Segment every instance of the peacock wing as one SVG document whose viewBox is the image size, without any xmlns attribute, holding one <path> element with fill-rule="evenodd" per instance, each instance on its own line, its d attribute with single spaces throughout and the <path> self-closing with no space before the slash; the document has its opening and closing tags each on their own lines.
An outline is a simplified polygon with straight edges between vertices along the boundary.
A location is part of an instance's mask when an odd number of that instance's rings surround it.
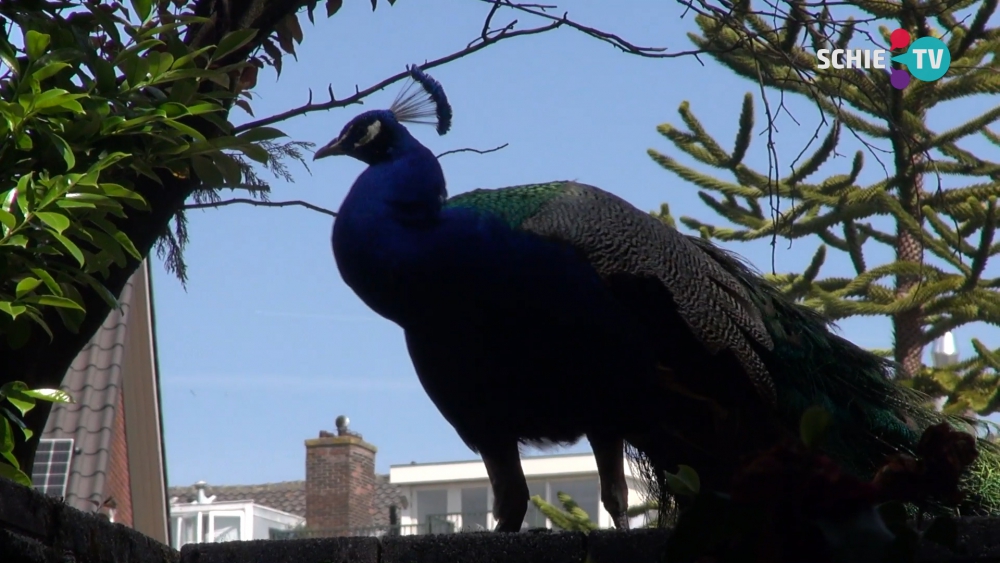
<svg viewBox="0 0 1000 563">
<path fill-rule="evenodd" d="M 475 190 L 450 199 L 446 206 L 475 208 L 501 217 L 514 227 L 569 244 L 578 249 L 602 277 L 628 276 L 657 279 L 668 292 L 679 314 L 696 338 L 712 353 L 728 351 L 736 356 L 760 395 L 773 405 L 776 400 L 775 384 L 755 348 L 761 347 L 772 351 L 774 345 L 757 306 L 742 283 L 686 236 L 616 196 L 592 186 L 574 182 L 554 182 L 491 190 Z"/>
</svg>

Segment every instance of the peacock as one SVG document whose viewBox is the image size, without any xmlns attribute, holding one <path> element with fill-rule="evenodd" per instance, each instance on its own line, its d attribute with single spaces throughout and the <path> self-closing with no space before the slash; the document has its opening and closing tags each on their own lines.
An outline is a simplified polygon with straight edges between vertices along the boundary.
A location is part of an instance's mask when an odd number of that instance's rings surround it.
<svg viewBox="0 0 1000 563">
<path fill-rule="evenodd" d="M 913 452 L 922 430 L 947 418 L 925 406 L 924 397 L 893 382 L 894 364 L 839 337 L 820 314 L 785 297 L 739 257 L 698 237 L 685 235 L 607 191 L 571 180 L 492 189 L 477 189 L 449 198 L 439 159 L 410 133 L 403 123 L 431 124 L 441 136 L 449 131 L 453 114 L 441 84 L 413 65 L 408 84 L 388 110 L 369 110 L 352 119 L 335 139 L 315 152 L 314 159 L 346 154 L 367 164 L 342 203 L 332 231 L 332 249 L 342 279 L 372 310 L 401 327 L 415 371 L 428 396 L 466 444 L 483 459 L 494 494 L 496 531 L 518 531 L 523 523 L 530 495 L 520 463 L 520 445 L 566 445 L 588 438 L 600 473 L 601 502 L 619 529 L 628 528 L 624 451 L 651 466 L 654 485 L 683 463 L 698 471 L 702 488 L 725 492 L 740 459 L 796 435 L 802 414 L 815 405 L 825 408 L 833 422 L 823 448 L 841 465 L 859 476 L 869 476 L 893 452 Z M 980 438 L 980 456 L 965 478 L 964 513 L 993 514 L 1000 508 L 998 448 Z"/>
</svg>

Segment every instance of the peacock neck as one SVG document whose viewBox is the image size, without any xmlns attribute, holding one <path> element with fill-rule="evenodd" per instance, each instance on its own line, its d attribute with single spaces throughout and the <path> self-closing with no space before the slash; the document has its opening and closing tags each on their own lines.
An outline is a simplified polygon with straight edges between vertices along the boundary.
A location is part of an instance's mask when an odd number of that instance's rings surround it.
<svg viewBox="0 0 1000 563">
<path fill-rule="evenodd" d="M 342 204 L 333 228 L 332 243 L 335 259 L 343 279 L 375 311 L 398 322 L 409 316 L 407 303 L 412 302 L 403 287 L 421 285 L 412 280 L 414 265 L 425 256 L 423 243 L 436 236 L 446 192 L 443 173 L 434 154 L 407 135 L 394 143 L 387 160 L 370 165 L 358 178 Z"/>
<path fill-rule="evenodd" d="M 435 221 L 440 213 L 447 194 L 443 172 L 437 159 L 430 150 L 419 143 L 402 128 L 402 133 L 390 149 L 388 159 L 369 166 L 358 178 L 348 195 L 339 213 L 341 217 L 355 213 L 414 227 L 424 226 Z"/>
</svg>

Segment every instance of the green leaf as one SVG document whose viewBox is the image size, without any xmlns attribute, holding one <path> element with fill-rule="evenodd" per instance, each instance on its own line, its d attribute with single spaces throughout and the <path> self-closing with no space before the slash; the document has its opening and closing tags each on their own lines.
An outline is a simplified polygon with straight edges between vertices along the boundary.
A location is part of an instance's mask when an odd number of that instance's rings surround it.
<svg viewBox="0 0 1000 563">
<path fill-rule="evenodd" d="M 51 295 L 42 295 L 38 296 L 35 296 L 24 299 L 25 302 L 57 307 L 80 310 L 80 311 L 84 311 L 83 307 L 75 301 L 66 297 Z"/>
<path fill-rule="evenodd" d="M 36 212 L 35 215 L 42 221 L 58 233 L 61 234 L 70 226 L 71 222 L 66 216 L 55 212 Z"/>
<path fill-rule="evenodd" d="M 326 4 L 327 16 L 328 18 L 332 16 L 339 11 L 343 4 L 343 0 L 327 0 Z"/>
<path fill-rule="evenodd" d="M 55 89 L 47 90 L 30 100 L 32 106 L 36 111 L 38 110 L 56 107 L 61 107 L 77 113 L 85 113 L 80 103 L 76 101 L 79 98 L 86 97 L 86 94 L 71 94 L 65 90 L 56 88 Z"/>
<path fill-rule="evenodd" d="M 56 201 L 56 205 L 61 208 L 79 208 L 96 209 L 96 205 L 92 203 L 85 202 L 81 201 L 77 201 L 70 199 L 61 199 Z M 78 194 L 69 194 L 68 197 L 71 197 Z"/>
<path fill-rule="evenodd" d="M 18 468 L 6 463 L 0 462 L 0 477 L 8 479 L 27 487 L 33 487 L 31 478 Z"/>
<path fill-rule="evenodd" d="M 85 264 L 85 260 L 81 251 L 77 245 L 60 233 L 50 229 L 48 232 L 62 244 L 66 249 L 77 261 L 82 268 Z"/>
<path fill-rule="evenodd" d="M 60 136 L 54 133 L 50 133 L 49 136 L 61 154 L 67 166 L 67 173 L 75 166 L 75 156 L 72 150 L 66 141 Z"/>
<path fill-rule="evenodd" d="M 38 310 L 32 307 L 29 307 L 25 314 L 36 323 L 35 324 L 44 330 L 48 336 L 50 341 L 55 338 L 50 328 Z M 70 328 L 75 332 L 78 330 L 75 328 Z M 56 311 L 63 311 L 63 309 L 56 309 Z"/>
<path fill-rule="evenodd" d="M 145 22 L 148 18 L 150 14 L 152 6 L 152 0 L 131 0 L 131 4 L 136 14 L 139 18 L 141 22 Z"/>
<path fill-rule="evenodd" d="M 828 411 L 821 406 L 815 405 L 806 410 L 801 419 L 800 426 L 800 437 L 803 443 L 808 447 L 814 447 L 819 445 L 824 437 L 832 421 L 832 417 Z"/>
<path fill-rule="evenodd" d="M 209 158 L 200 155 L 191 157 L 191 163 L 195 173 L 199 179 L 208 187 L 216 187 L 224 185 L 225 181 L 223 174 L 219 169 Z"/>
<path fill-rule="evenodd" d="M 33 435 L 33 431 L 29 428 L 27 426 L 22 419 L 5 408 L 0 408 L 0 411 L 21 430 L 23 436 L 25 441 L 29 440 Z"/>
<path fill-rule="evenodd" d="M 113 95 L 118 89 L 115 67 L 107 60 L 98 57 L 93 60 L 92 65 L 92 70 L 97 80 L 97 88 L 100 93 L 106 96 Z"/>
<path fill-rule="evenodd" d="M 154 80 L 169 70 L 173 64 L 174 60 L 173 55 L 168 52 L 155 52 L 149 54 L 150 62 L 150 67 L 149 71 L 151 76 Z"/>
<path fill-rule="evenodd" d="M 280 130 L 272 127 L 256 127 L 239 134 L 237 138 L 247 142 L 256 142 L 274 139 L 281 137 L 286 137 L 287 135 Z"/>
<path fill-rule="evenodd" d="M 72 66 L 63 62 L 50 62 L 32 73 L 32 78 L 37 81 L 40 82 L 56 74 L 63 69 Z"/>
<path fill-rule="evenodd" d="M 59 389 L 36 389 L 23 391 L 23 393 L 35 399 L 49 402 L 73 404 L 74 402 L 71 396 L 67 393 Z"/>
<path fill-rule="evenodd" d="M 14 446 L 14 437 L 9 420 L 5 417 L 0 417 L 0 455 L 3 455 L 7 459 L 15 466 L 17 466 L 17 462 L 16 458 L 9 455 L 13 452 Z"/>
<path fill-rule="evenodd" d="M 4 312 L 11 316 L 12 319 L 15 319 L 19 316 L 26 311 L 26 307 L 22 305 L 14 305 L 10 302 L 4 301 L 0 301 L 0 311 Z"/>
<path fill-rule="evenodd" d="M 28 30 L 25 39 L 27 53 L 30 60 L 34 61 L 42 56 L 50 43 L 51 37 L 47 34 L 40 33 L 34 30 Z"/>
<path fill-rule="evenodd" d="M 26 277 L 19 282 L 16 287 L 15 294 L 18 299 L 31 292 L 43 283 L 41 280 L 33 277 Z"/>
<path fill-rule="evenodd" d="M 17 222 L 15 216 L 8 212 L 4 210 L 0 209 L 0 224 L 2 224 L 6 230 L 5 229 L 5 233 L 16 226 Z"/>
<path fill-rule="evenodd" d="M 247 144 L 236 147 L 248 157 L 262 164 L 267 164 L 270 157 L 266 150 L 261 146 L 254 144 Z"/>
<path fill-rule="evenodd" d="M 31 268 L 31 271 L 43 281 L 51 293 L 57 295 L 62 295 L 63 293 L 61 289 L 52 276 L 46 270 L 39 268 Z"/>
<path fill-rule="evenodd" d="M 130 156 L 128 153 L 120 152 L 115 152 L 106 156 L 90 167 L 87 174 L 95 173 L 107 168 L 121 160 Z"/>
<path fill-rule="evenodd" d="M 679 465 L 677 474 L 672 474 L 665 471 L 665 480 L 670 490 L 676 495 L 692 497 L 697 496 L 700 490 L 700 479 L 694 469 L 686 465 Z"/>
<path fill-rule="evenodd" d="M 15 381 L 10 381 L 0 386 L 0 397 L 5 397 L 10 393 L 14 391 L 23 391 L 28 389 L 28 386 L 23 381 L 13 380 Z"/>
<path fill-rule="evenodd" d="M 25 391 L 16 389 L 11 389 L 6 394 L 6 400 L 10 402 L 21 414 L 22 417 L 35 407 L 35 399 L 25 394 Z M 18 418 L 10 417 L 15 423 L 20 422 Z"/>
<path fill-rule="evenodd" d="M 226 185 L 231 186 L 238 186 L 242 179 L 242 170 L 238 161 L 224 152 L 217 152 L 212 155 L 212 159 L 215 164 L 223 174 Z"/>
<path fill-rule="evenodd" d="M 142 260 L 142 256 L 125 232 L 119 231 L 113 234 L 113 236 L 125 250 L 137 260 Z"/>
<path fill-rule="evenodd" d="M 15 75 L 20 75 L 20 66 L 16 56 L 9 43 L 5 40 L 0 40 L 0 60 L 12 70 Z"/>
<path fill-rule="evenodd" d="M 201 133 L 187 125 L 174 120 L 167 120 L 163 123 L 181 132 L 189 135 L 196 140 L 204 142 L 206 141 L 205 137 Z"/>
<path fill-rule="evenodd" d="M 136 200 L 145 203 L 145 199 L 141 195 L 118 184 L 110 183 L 102 183 L 99 187 L 103 193 L 110 197 Z"/>
<path fill-rule="evenodd" d="M 211 46 L 206 46 L 179 57 L 176 58 L 171 68 L 175 70 L 177 69 L 181 69 L 193 63 L 194 60 L 205 53 L 213 47 Z M 183 103 L 187 101 L 186 99 L 174 98 L 174 100 Z M 193 88 L 196 86 L 192 83 L 190 86 Z M 173 97 L 174 93 L 172 91 L 171 96 Z"/>
<path fill-rule="evenodd" d="M 257 35 L 257 29 L 244 29 L 231 32 L 222 38 L 212 56 L 212 60 L 217 60 L 247 44 Z"/>
<path fill-rule="evenodd" d="M 17 148 L 21 150 L 28 151 L 33 148 L 33 142 L 28 134 L 22 132 L 17 135 L 16 140 L 16 144 Z"/>
<path fill-rule="evenodd" d="M 18 234 L 11 237 L 7 239 L 6 245 L 11 246 L 18 246 L 24 248 L 26 248 L 29 241 L 27 237 L 23 235 Z"/>
</svg>

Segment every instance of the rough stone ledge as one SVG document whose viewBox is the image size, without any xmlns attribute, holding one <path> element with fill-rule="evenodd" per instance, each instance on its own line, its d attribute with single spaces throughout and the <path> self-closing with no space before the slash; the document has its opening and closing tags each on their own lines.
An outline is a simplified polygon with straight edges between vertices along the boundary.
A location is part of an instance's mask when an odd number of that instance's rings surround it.
<svg viewBox="0 0 1000 563">
<path fill-rule="evenodd" d="M 337 538 L 195 544 L 185 546 L 181 551 L 181 563 L 662 563 L 661 554 L 670 535 L 670 530 L 635 530 L 628 532 L 602 530 L 589 533 L 538 533 L 498 534 L 490 532 L 373 538 Z M 1000 563 L 1000 519 L 966 519 L 959 524 L 959 553 L 954 553 L 933 544 L 925 546 L 919 559 L 920 563 Z"/>
<path fill-rule="evenodd" d="M 0 560 L 4 563 L 616 563 L 661 563 L 660 556 L 670 534 L 669 530 L 599 531 L 588 533 L 544 533 L 498 534 L 490 532 L 445 535 L 372 538 L 325 538 L 290 540 L 267 540 L 187 545 L 179 552 L 125 526 L 110 523 L 97 515 L 84 513 L 30 489 L 0 478 Z M 968 518 L 959 522 L 959 548 L 957 554 L 930 543 L 922 548 L 920 563 L 1000 563 L 1000 518 Z"/>
<path fill-rule="evenodd" d="M 81 563 L 178 563 L 180 556 L 177 551 L 126 526 L 111 523 L 99 515 L 79 511 L 62 502 L 6 479 L 0 478 L 0 546 L 0 561 L 43 563 L 55 561 Z"/>
</svg>

